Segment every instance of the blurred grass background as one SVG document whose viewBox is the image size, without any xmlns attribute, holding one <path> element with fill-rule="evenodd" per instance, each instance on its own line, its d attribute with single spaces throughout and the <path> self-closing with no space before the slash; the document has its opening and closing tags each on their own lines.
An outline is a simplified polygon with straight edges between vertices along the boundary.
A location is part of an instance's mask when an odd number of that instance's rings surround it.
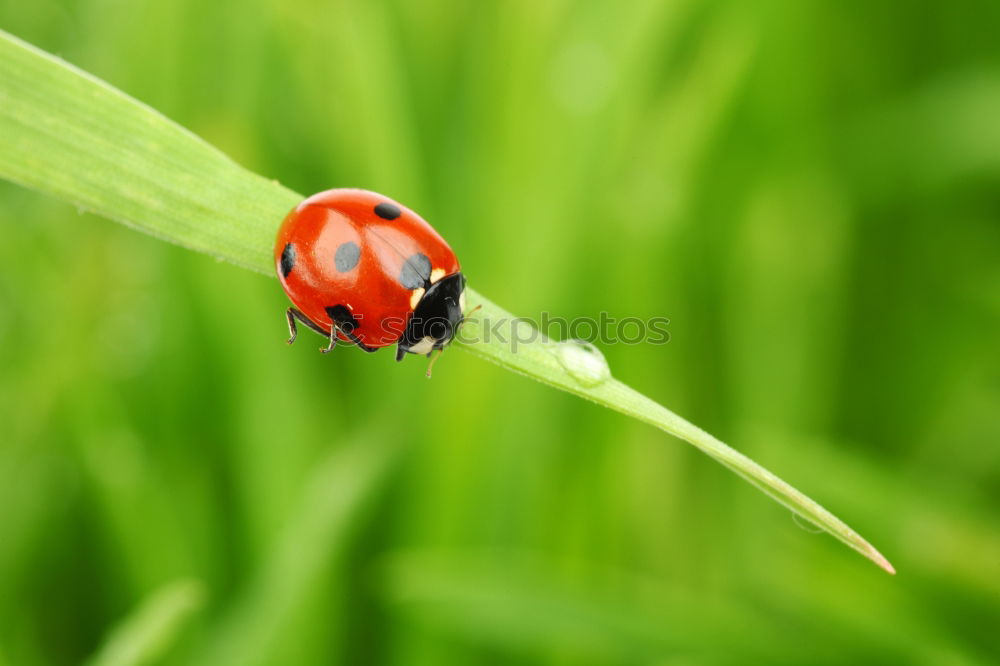
<svg viewBox="0 0 1000 666">
<path fill-rule="evenodd" d="M 5 183 L 0 188 L 0 664 L 386 664 L 989 663 L 1000 657 L 1000 449 L 998 332 L 1000 293 L 1000 4 L 965 0 L 937 5 L 790 0 L 458 3 L 442 1 L 42 1 L 0 3 L 1 27 L 104 78 L 214 143 L 243 164 L 306 194 L 338 185 L 376 189 L 413 206 L 449 238 L 476 289 L 520 315 L 670 317 L 672 340 L 667 346 L 604 346 L 615 375 L 749 454 L 832 509 L 882 550 L 901 572 L 893 579 L 828 537 L 807 532 L 784 510 L 696 451 L 649 428 L 452 351 L 427 382 L 422 362 L 343 351 L 321 358 L 312 338 L 288 349 L 279 284 L 176 248 Z"/>
</svg>

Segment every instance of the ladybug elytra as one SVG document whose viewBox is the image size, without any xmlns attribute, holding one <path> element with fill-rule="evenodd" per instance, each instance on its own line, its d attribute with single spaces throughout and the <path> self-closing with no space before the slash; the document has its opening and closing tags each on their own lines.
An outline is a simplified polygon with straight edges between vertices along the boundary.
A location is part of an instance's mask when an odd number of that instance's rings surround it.
<svg viewBox="0 0 1000 666">
<path fill-rule="evenodd" d="M 465 280 L 455 254 L 441 236 L 415 212 L 377 193 L 356 189 L 332 189 L 309 197 L 287 215 L 278 233 L 275 248 L 275 264 L 281 284 L 293 305 L 286 311 L 291 343 L 296 339 L 296 320 L 330 340 L 323 352 L 331 351 L 339 340 L 352 343 L 368 353 L 395 343 L 397 362 L 408 352 L 428 355 L 449 345 L 463 320 Z"/>
</svg>

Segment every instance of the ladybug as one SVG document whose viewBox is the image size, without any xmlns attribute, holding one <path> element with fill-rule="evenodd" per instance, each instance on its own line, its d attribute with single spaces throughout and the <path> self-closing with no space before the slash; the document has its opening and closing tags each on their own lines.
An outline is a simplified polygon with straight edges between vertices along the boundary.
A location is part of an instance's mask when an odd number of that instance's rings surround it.
<svg viewBox="0 0 1000 666">
<path fill-rule="evenodd" d="M 287 215 L 278 232 L 274 253 L 277 274 L 293 306 L 286 312 L 291 344 L 297 336 L 296 320 L 330 340 L 323 353 L 333 350 L 339 338 L 369 352 L 395 344 L 397 362 L 408 353 L 430 355 L 450 344 L 464 318 L 466 281 L 456 256 L 444 239 L 415 212 L 380 194 L 358 189 L 332 189 L 308 197 Z"/>
</svg>

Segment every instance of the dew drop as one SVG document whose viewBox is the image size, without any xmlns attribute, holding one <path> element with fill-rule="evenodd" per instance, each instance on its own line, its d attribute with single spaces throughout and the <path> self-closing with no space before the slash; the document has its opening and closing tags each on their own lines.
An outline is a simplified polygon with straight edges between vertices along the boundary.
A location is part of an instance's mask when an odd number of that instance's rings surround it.
<svg viewBox="0 0 1000 666">
<path fill-rule="evenodd" d="M 796 525 L 802 530 L 812 534 L 822 534 L 825 530 L 814 523 L 810 520 L 801 516 L 796 513 L 792 512 L 792 518 Z"/>
<path fill-rule="evenodd" d="M 595 387 L 608 380 L 611 376 L 609 367 L 603 355 L 598 348 L 589 342 L 578 340 L 569 340 L 557 343 L 553 347 L 553 352 L 560 364 L 575 381 L 586 388 Z"/>
</svg>

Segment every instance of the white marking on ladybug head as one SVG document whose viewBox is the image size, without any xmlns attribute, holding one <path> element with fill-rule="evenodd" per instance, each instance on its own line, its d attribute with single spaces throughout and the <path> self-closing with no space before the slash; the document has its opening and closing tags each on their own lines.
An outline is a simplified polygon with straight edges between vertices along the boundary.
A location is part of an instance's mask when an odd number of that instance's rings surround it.
<svg viewBox="0 0 1000 666">
<path fill-rule="evenodd" d="M 416 343 L 407 350 L 412 353 L 424 355 L 432 351 L 437 340 L 429 336 L 426 336 Z"/>
<path fill-rule="evenodd" d="M 422 298 L 425 292 L 424 288 L 420 287 L 412 291 L 410 299 L 410 305 L 411 309 L 415 309 Z"/>
<path fill-rule="evenodd" d="M 437 282 L 445 276 L 445 270 L 441 268 L 436 268 L 431 271 L 430 278 L 430 282 L 433 284 Z"/>
<path fill-rule="evenodd" d="M 466 308 L 466 297 L 464 289 L 459 296 L 459 309 L 464 315 Z"/>
</svg>

